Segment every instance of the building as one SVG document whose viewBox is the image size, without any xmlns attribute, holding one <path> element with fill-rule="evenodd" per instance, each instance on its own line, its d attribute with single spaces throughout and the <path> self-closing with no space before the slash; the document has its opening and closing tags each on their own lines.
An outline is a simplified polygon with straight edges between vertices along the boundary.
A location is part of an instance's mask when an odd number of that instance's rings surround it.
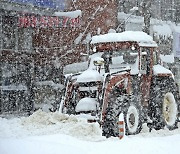
<svg viewBox="0 0 180 154">
<path fill-rule="evenodd" d="M 50 104 L 56 104 L 52 106 L 57 107 L 64 78 L 63 75 L 63 67 L 67 64 L 77 62 L 82 60 L 81 53 L 88 53 L 90 40 L 92 35 L 107 33 L 111 29 L 115 29 L 117 26 L 117 0 L 95 0 L 91 1 L 87 0 L 78 0 L 74 1 L 64 0 L 59 0 L 57 4 L 52 0 L 47 0 L 43 1 L 39 0 L 31 0 L 27 1 L 19 0 L 2 0 L 0 4 L 0 83 L 1 90 L 0 97 L 0 113 L 30 111 L 34 110 L 35 106 L 34 102 L 46 102 Z M 49 98 L 53 98 L 50 101 Z"/>
<path fill-rule="evenodd" d="M 180 4 L 179 0 L 120 0 L 119 3 L 119 11 L 126 12 L 124 13 L 129 13 L 131 8 L 135 6 L 139 7 L 139 13 L 136 13 L 136 15 L 140 15 L 142 3 L 143 2 L 148 3 L 146 2 L 151 2 L 151 16 L 158 19 L 165 20 L 173 21 L 177 23 L 179 23 L 180 22 L 179 18 L 180 14 Z"/>
<path fill-rule="evenodd" d="M 34 107 L 33 101 L 34 101 L 33 89 L 35 80 L 35 69 L 38 65 L 34 65 L 34 59 L 36 55 L 33 50 L 33 39 L 32 35 L 35 33 L 36 29 L 28 27 L 22 27 L 19 25 L 20 21 L 19 19 L 25 14 L 38 15 L 42 16 L 44 15 L 48 15 L 53 13 L 53 9 L 49 9 L 43 8 L 39 6 L 34 6 L 30 4 L 23 3 L 23 1 L 17 0 L 18 1 L 12 0 L 2 0 L 0 3 L 0 60 L 1 58 L 0 65 L 0 86 L 1 90 L 0 97 L 0 113 L 13 112 L 30 112 Z"/>
</svg>

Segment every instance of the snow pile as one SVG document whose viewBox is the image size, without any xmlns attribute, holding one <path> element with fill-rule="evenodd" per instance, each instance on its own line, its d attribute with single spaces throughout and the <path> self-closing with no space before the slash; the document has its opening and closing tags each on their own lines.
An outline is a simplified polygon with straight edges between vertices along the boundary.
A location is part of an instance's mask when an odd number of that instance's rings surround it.
<svg viewBox="0 0 180 154">
<path fill-rule="evenodd" d="M 46 125 L 50 125 L 58 123 L 56 122 L 60 122 L 64 121 L 64 122 L 68 120 L 71 121 L 77 121 L 77 119 L 73 119 L 68 117 L 68 116 L 64 114 L 60 114 L 56 112 L 55 113 L 49 112 L 49 113 L 41 111 L 42 110 L 39 110 L 30 116 L 26 118 L 23 118 L 22 121 L 22 125 L 26 126 L 29 125 L 33 124 L 34 126 L 41 127 L 41 126 L 44 127 Z"/>
<path fill-rule="evenodd" d="M 21 137 L 41 135 L 63 134 L 74 136 L 83 139 L 89 139 L 89 140 L 97 138 L 101 138 L 101 131 L 98 123 L 88 123 L 87 120 L 76 116 L 71 115 L 71 116 L 65 114 L 61 114 L 57 112 L 53 113 L 49 113 L 39 110 L 35 112 L 35 113 L 28 117 L 19 118 L 9 119 L 0 118 L 0 137 Z"/>
<path fill-rule="evenodd" d="M 141 132 L 139 133 L 141 134 L 138 134 L 135 136 L 148 138 L 151 137 L 164 137 L 171 136 L 176 134 L 180 134 L 180 122 L 178 125 L 178 129 L 171 130 L 171 131 L 166 127 L 163 129 L 156 131 L 158 130 L 152 129 L 151 133 L 150 131 L 149 133 L 149 127 L 148 129 L 147 124 L 143 124 L 143 128 Z"/>
<path fill-rule="evenodd" d="M 88 123 L 84 124 L 80 123 L 76 125 L 75 126 L 70 128 L 70 135 L 77 137 L 79 137 L 83 138 L 88 137 L 89 141 L 90 140 L 97 137 L 98 134 L 99 138 L 102 138 L 100 137 L 101 135 L 101 131 L 98 124 L 96 123 L 86 124 Z"/>
</svg>

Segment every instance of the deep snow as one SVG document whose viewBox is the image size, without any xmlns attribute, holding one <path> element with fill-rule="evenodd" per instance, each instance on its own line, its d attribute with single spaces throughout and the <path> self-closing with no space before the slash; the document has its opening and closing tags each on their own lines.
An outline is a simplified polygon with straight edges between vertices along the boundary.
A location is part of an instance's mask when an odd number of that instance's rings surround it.
<svg viewBox="0 0 180 154">
<path fill-rule="evenodd" d="M 29 117 L 17 118 L 9 118 L 11 119 L 0 118 L 0 154 L 102 154 L 111 154 L 116 153 L 137 154 L 141 153 L 144 154 L 150 154 L 154 153 L 163 154 L 179 154 L 180 150 L 180 128 L 172 131 L 166 129 L 158 131 L 152 130 L 151 134 L 148 131 L 148 129 L 145 124 L 142 131 L 140 134 L 133 136 L 126 136 L 121 140 L 113 137 L 108 139 L 101 136 L 101 130 L 97 123 L 87 123 L 85 119 L 75 116 L 68 116 L 63 114 L 55 113 L 47 113 L 40 111 L 38 111 Z"/>
</svg>

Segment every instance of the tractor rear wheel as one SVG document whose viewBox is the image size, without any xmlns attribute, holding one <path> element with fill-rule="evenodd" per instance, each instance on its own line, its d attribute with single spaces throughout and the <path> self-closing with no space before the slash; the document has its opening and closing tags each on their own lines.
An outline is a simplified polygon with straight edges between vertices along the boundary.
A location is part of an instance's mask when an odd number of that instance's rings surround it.
<svg viewBox="0 0 180 154">
<path fill-rule="evenodd" d="M 162 111 L 163 116 L 165 124 L 168 128 L 172 129 L 174 125 L 175 127 L 177 120 L 177 106 L 175 98 L 173 94 L 171 93 L 166 93 L 163 100 Z"/>
<path fill-rule="evenodd" d="M 122 104 L 124 100 L 123 98 L 120 103 L 119 98 L 116 97 L 116 99 L 114 96 L 110 98 L 107 109 L 106 108 L 106 112 L 104 120 L 102 127 L 102 135 L 107 137 L 107 138 L 112 136 L 117 137 L 118 137 L 119 133 L 118 126 L 118 122 L 119 120 L 118 115 L 120 114 L 121 110 L 121 104 Z"/>
<path fill-rule="evenodd" d="M 151 97 L 150 110 L 150 116 L 153 122 L 153 127 L 157 130 L 164 128 L 165 126 L 170 130 L 177 128 L 178 116 L 178 103 L 177 105 L 178 97 L 177 88 L 173 80 L 174 79 L 170 79 L 162 80 L 162 79 L 156 81 L 156 85 L 153 90 L 153 95 L 151 95 L 152 99 Z"/>
</svg>

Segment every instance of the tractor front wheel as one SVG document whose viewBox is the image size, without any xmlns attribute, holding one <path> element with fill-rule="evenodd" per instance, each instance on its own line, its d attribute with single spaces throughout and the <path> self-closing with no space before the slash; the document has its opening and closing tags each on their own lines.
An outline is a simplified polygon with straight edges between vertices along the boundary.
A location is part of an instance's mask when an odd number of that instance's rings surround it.
<svg viewBox="0 0 180 154">
<path fill-rule="evenodd" d="M 130 104 L 124 113 L 125 124 L 126 132 L 127 135 L 132 135 L 137 134 L 141 131 L 142 127 L 141 116 L 141 112 L 140 107 L 139 107 L 135 104 Z"/>
<path fill-rule="evenodd" d="M 112 101 L 110 101 L 106 111 L 106 114 L 102 128 L 103 132 L 103 136 L 109 137 L 111 136 L 118 137 L 119 133 L 119 124 L 118 126 L 119 121 L 119 117 L 122 112 L 124 116 L 125 128 L 125 134 L 128 135 L 133 135 L 137 134 L 141 131 L 142 127 L 141 116 L 141 111 L 139 106 L 138 106 L 136 101 L 130 98 L 127 98 L 127 96 L 121 96 L 116 98 L 114 97 L 113 96 L 110 100 Z"/>
</svg>

